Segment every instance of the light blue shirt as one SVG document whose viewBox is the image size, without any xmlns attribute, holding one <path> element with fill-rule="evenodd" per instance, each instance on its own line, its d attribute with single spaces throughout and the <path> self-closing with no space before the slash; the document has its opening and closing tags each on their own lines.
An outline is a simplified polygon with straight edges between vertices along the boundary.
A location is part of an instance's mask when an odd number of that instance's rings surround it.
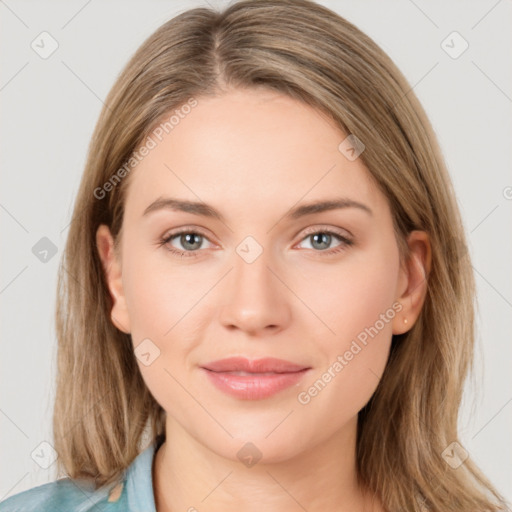
<svg viewBox="0 0 512 512">
<path fill-rule="evenodd" d="M 160 445 L 159 440 L 155 440 L 133 460 L 131 464 L 123 473 L 122 482 L 107 485 L 95 490 L 92 482 L 85 480 L 73 480 L 67 477 L 26 490 L 10 497 L 0 502 L 0 512 L 137 512 L 156 512 L 153 490 L 152 463 L 157 449 Z"/>
</svg>

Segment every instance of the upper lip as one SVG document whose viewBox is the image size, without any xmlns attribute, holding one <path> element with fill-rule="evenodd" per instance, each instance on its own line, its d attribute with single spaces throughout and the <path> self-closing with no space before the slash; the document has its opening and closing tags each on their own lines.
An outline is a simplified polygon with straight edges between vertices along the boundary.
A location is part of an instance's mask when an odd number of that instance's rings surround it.
<svg viewBox="0 0 512 512">
<path fill-rule="evenodd" d="M 265 373 L 269 372 L 280 373 L 289 373 L 299 371 L 310 368 L 303 365 L 293 363 L 282 359 L 272 358 L 264 358 L 251 360 L 243 357 L 231 357 L 219 360 L 204 364 L 203 368 L 216 372 L 242 371 L 250 373 Z"/>
</svg>

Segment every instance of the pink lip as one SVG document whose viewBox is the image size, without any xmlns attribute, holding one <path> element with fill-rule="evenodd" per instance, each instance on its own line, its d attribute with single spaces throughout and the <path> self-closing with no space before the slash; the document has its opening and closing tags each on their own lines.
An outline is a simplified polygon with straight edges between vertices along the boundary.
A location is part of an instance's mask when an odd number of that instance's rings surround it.
<svg viewBox="0 0 512 512">
<path fill-rule="evenodd" d="M 250 360 L 239 357 L 232 357 L 206 364 L 202 368 L 216 387 L 226 393 L 239 399 L 252 400 L 267 398 L 288 387 L 299 382 L 310 367 L 295 364 L 281 359 L 269 358 Z M 232 372 L 246 372 L 254 375 L 238 375 Z"/>
<path fill-rule="evenodd" d="M 296 372 L 310 367 L 292 363 L 282 359 L 270 358 L 266 358 L 251 360 L 241 357 L 230 357 L 205 364 L 203 368 L 217 372 L 244 371 L 254 373 L 263 373 L 267 372 L 282 373 Z"/>
</svg>

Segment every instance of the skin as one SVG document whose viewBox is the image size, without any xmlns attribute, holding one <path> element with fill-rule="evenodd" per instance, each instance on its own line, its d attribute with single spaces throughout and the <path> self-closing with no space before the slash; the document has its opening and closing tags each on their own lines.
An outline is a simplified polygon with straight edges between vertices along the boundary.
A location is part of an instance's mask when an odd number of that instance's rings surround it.
<svg viewBox="0 0 512 512">
<path fill-rule="evenodd" d="M 148 367 L 138 361 L 140 371 L 151 393 L 167 412 L 166 441 L 155 455 L 153 480 L 157 512 L 196 510 L 207 511 L 384 511 L 378 499 L 357 486 L 355 467 L 357 413 L 373 395 L 386 364 L 392 336 L 410 330 L 420 312 L 426 293 L 425 277 L 430 267 L 430 243 L 425 232 L 413 231 L 408 240 L 411 256 L 402 269 L 387 199 L 374 185 L 360 158 L 350 162 L 337 148 L 346 135 L 318 111 L 284 95 L 263 89 L 231 90 L 216 98 L 198 98 L 198 105 L 133 169 L 126 198 L 121 241 L 117 253 L 107 225 L 97 229 L 97 245 L 113 300 L 112 320 L 119 329 L 131 334 L 134 348 L 148 337 L 161 353 Z M 199 365 L 233 355 L 255 358 L 276 357 L 313 367 L 300 383 L 263 400 L 241 400 L 224 394 L 209 383 Z M 356 336 L 396 303 L 403 307 L 307 405 L 298 402 L 297 393 L 308 389 L 347 350 Z M 222 213 L 226 221 L 165 209 L 143 216 L 145 208 L 162 195 L 209 203 Z M 283 216 L 296 205 L 338 196 L 348 197 L 371 207 L 373 216 L 357 208 L 336 209 L 289 221 Z M 179 235 L 166 245 L 179 250 L 200 253 L 197 257 L 174 256 L 159 240 L 181 226 L 202 232 L 192 249 Z M 355 242 L 329 257 L 326 253 L 345 244 L 334 236 L 325 248 L 310 235 L 332 228 Z M 250 264 L 235 250 L 249 234 L 264 251 Z M 248 441 L 261 451 L 261 459 L 249 468 L 236 455 Z"/>
</svg>

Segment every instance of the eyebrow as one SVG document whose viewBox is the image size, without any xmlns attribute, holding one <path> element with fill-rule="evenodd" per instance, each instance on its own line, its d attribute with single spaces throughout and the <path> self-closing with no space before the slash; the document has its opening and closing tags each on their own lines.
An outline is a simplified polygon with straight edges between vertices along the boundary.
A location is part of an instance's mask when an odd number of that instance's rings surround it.
<svg viewBox="0 0 512 512">
<path fill-rule="evenodd" d="M 164 209 L 175 211 L 180 211 L 193 214 L 217 219 L 222 222 L 225 221 L 224 216 L 212 206 L 205 203 L 166 197 L 161 197 L 156 200 L 147 207 L 143 213 L 144 217 L 152 212 Z M 297 219 L 304 216 L 337 209 L 356 208 L 366 212 L 373 217 L 373 211 L 366 205 L 357 201 L 343 197 L 324 200 L 319 200 L 309 203 L 300 205 L 290 210 L 284 217 L 288 219 Z"/>
</svg>

